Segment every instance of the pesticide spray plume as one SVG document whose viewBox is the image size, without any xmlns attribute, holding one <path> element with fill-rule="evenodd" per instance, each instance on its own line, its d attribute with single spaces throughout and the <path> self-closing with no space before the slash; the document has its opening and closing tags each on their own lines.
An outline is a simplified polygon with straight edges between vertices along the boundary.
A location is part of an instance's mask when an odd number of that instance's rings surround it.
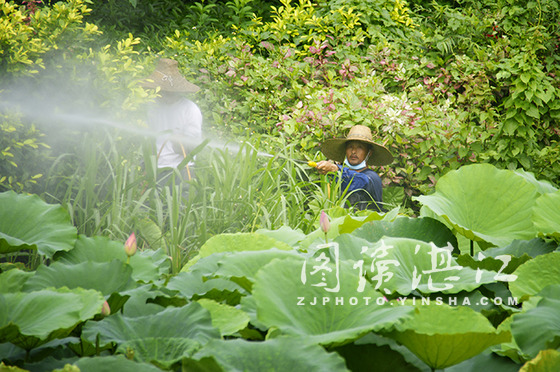
<svg viewBox="0 0 560 372">
<path fill-rule="evenodd" d="M 52 76 L 43 81 L 30 78 L 25 78 L 14 81 L 8 86 L 0 86 L 0 114 L 15 114 L 23 121 L 37 126 L 39 130 L 47 136 L 45 140 L 50 147 L 65 146 L 66 141 L 75 142 L 78 135 L 86 133 L 97 133 L 101 130 L 107 130 L 108 135 L 132 138 L 136 136 L 153 139 L 166 134 L 148 127 L 146 123 L 146 116 L 144 112 L 132 112 L 124 118 L 114 113 L 121 110 L 116 107 L 103 107 L 95 102 L 106 102 L 107 98 L 102 90 L 92 87 L 87 79 L 76 82 L 64 78 L 64 71 L 54 71 Z M 279 154 L 271 154 L 257 150 L 253 145 L 248 142 L 237 143 L 220 141 L 212 137 L 194 139 L 184 135 L 172 133 L 172 140 L 193 148 L 205 143 L 205 147 L 236 153 L 244 150 L 255 151 L 257 156 L 269 158 L 280 158 L 314 167 L 317 163 L 310 161 L 295 159 Z M 118 102 L 124 101 L 124 97 L 120 98 Z M 62 147 L 60 151 L 66 151 Z"/>
</svg>

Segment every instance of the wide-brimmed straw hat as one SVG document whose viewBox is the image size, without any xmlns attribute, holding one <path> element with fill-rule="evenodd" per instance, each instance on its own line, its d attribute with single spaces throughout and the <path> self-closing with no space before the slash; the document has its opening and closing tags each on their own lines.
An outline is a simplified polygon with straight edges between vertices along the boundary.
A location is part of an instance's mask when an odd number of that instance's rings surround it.
<svg viewBox="0 0 560 372">
<path fill-rule="evenodd" d="M 393 157 L 387 148 L 382 145 L 375 143 L 373 140 L 371 131 L 369 127 L 362 125 L 355 125 L 350 130 L 346 138 L 338 138 L 326 140 L 321 146 L 321 152 L 329 159 L 342 163 L 346 156 L 346 145 L 348 141 L 359 141 L 367 144 L 371 146 L 372 152 L 367 161 L 367 165 L 373 165 L 380 166 L 389 164 L 393 161 Z"/>
<path fill-rule="evenodd" d="M 178 62 L 172 59 L 162 58 L 159 61 L 154 72 L 140 83 L 145 88 L 159 88 L 163 91 L 173 92 L 192 93 L 197 92 L 200 88 L 196 85 L 186 80 L 179 71 Z"/>
</svg>

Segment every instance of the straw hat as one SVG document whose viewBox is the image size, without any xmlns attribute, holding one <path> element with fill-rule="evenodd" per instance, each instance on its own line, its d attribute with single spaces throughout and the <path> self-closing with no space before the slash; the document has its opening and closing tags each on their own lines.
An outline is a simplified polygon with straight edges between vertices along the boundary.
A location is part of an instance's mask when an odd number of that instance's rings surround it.
<svg viewBox="0 0 560 372">
<path fill-rule="evenodd" d="M 200 88 L 194 84 L 190 83 L 183 77 L 178 68 L 178 62 L 172 59 L 162 58 L 159 61 L 154 72 L 143 81 L 141 85 L 146 88 L 155 88 L 159 87 L 162 91 L 192 93 L 197 92 Z"/>
<path fill-rule="evenodd" d="M 355 125 L 350 130 L 346 138 L 338 138 L 326 140 L 321 147 L 321 152 L 329 159 L 342 163 L 346 156 L 346 143 L 349 141 L 359 141 L 370 145 L 372 149 L 372 153 L 367 161 L 367 165 L 374 165 L 378 166 L 390 164 L 393 160 L 393 157 L 387 148 L 377 143 L 373 142 L 372 134 L 369 127 L 361 125 Z"/>
</svg>

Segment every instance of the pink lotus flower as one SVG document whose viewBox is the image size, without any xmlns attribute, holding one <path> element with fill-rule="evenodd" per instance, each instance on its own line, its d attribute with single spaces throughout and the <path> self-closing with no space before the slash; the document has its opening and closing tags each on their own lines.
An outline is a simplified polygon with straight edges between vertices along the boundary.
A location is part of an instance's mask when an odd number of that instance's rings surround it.
<svg viewBox="0 0 560 372">
<path fill-rule="evenodd" d="M 103 305 L 102 306 L 101 314 L 104 316 L 107 316 L 111 314 L 111 310 L 109 305 L 107 301 L 104 301 Z"/>
<path fill-rule="evenodd" d="M 329 231 L 330 227 L 330 223 L 329 219 L 327 215 L 324 211 L 321 211 L 320 220 L 320 226 L 323 231 L 325 234 Z"/>
<path fill-rule="evenodd" d="M 130 257 L 132 256 L 136 253 L 137 249 L 137 243 L 136 238 L 134 233 L 132 233 L 128 238 L 125 243 L 124 248 L 125 252 L 129 258 Z"/>
</svg>

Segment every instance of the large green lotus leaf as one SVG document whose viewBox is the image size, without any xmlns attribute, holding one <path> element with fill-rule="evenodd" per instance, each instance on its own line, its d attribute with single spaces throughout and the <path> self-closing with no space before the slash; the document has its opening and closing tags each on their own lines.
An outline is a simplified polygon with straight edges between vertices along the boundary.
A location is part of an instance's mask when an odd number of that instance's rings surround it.
<svg viewBox="0 0 560 372">
<path fill-rule="evenodd" d="M 123 306 L 122 310 L 122 314 L 127 317 L 134 317 L 145 316 L 158 313 L 163 310 L 162 305 L 158 304 L 160 298 L 168 298 L 171 303 L 173 298 L 181 301 L 181 306 L 186 305 L 186 300 L 181 296 L 174 297 L 176 294 L 175 292 L 167 293 L 165 287 L 160 287 L 149 284 L 147 284 L 129 290 L 120 292 L 120 295 L 126 298 L 126 302 Z"/>
<path fill-rule="evenodd" d="M 560 371 L 560 351 L 551 349 L 549 350 L 544 350 L 540 351 L 538 355 L 532 360 L 526 363 L 518 372 L 555 372 Z"/>
<path fill-rule="evenodd" d="M 80 372 L 116 372 L 114 371 L 123 372 L 161 372 L 161 370 L 155 366 L 147 363 L 139 363 L 128 359 L 122 355 L 113 356 L 95 357 L 82 358 L 73 364 L 74 366 L 78 367 Z"/>
<path fill-rule="evenodd" d="M 432 243 L 406 238 L 384 238 L 377 242 L 364 245 L 363 240 L 350 235 L 343 235 L 336 239 L 341 251 L 363 252 L 361 257 L 364 261 L 361 269 L 370 279 L 375 288 L 386 293 L 398 293 L 402 295 L 409 295 L 414 289 L 424 294 L 437 292 L 450 293 L 457 293 L 461 291 L 471 291 L 486 283 L 494 282 L 496 273 L 484 270 L 480 270 L 478 278 L 476 270 L 458 265 L 448 248 L 439 248 Z M 356 273 L 361 272 L 356 269 Z"/>
<path fill-rule="evenodd" d="M 512 337 L 509 332 L 496 330 L 484 316 L 467 307 L 460 306 L 456 307 L 451 307 L 444 304 L 438 305 L 432 304 L 417 307 L 413 318 L 396 325 L 396 330 L 385 334 L 404 345 L 432 368 L 437 369 L 451 366 L 473 357 L 492 345 L 508 341 Z"/>
<path fill-rule="evenodd" d="M 545 241 L 539 238 L 528 240 L 519 240 L 513 241 L 510 245 L 499 248 L 498 247 L 486 249 L 483 253 L 484 257 L 496 257 L 502 255 L 509 255 L 520 258 L 526 255 L 532 258 L 536 257 L 540 255 L 549 253 L 558 248 L 558 244 L 551 241 Z"/>
<path fill-rule="evenodd" d="M 93 290 L 60 288 L 62 289 L 47 289 L 35 292 L 24 293 L 26 292 L 0 294 L 0 342 L 10 342 L 27 350 L 40 345 L 51 339 L 65 337 L 77 324 L 93 317 L 100 312 L 104 301 L 102 294 Z"/>
<path fill-rule="evenodd" d="M 300 229 L 295 230 L 287 226 L 283 226 L 276 230 L 259 229 L 255 232 L 259 234 L 268 236 L 285 243 L 292 247 L 297 246 L 299 242 L 305 238 L 306 234 Z"/>
<path fill-rule="evenodd" d="M 69 214 L 59 205 L 49 205 L 35 195 L 19 195 L 12 191 L 0 193 L 0 253 L 14 252 L 24 249 L 36 249 L 40 254 L 50 258 L 58 251 L 67 251 L 73 248 L 77 235 L 77 230 L 72 224 Z"/>
<path fill-rule="evenodd" d="M 506 282 L 504 274 L 511 274 L 521 265 L 535 257 L 540 255 L 549 253 L 555 250 L 558 245 L 552 242 L 546 242 L 538 238 L 526 241 L 522 241 L 516 240 L 506 247 L 498 248 L 491 248 L 479 253 L 474 257 L 466 254 L 458 257 L 457 262 L 462 265 L 470 267 L 474 269 L 478 268 L 482 269 L 495 271 L 499 273 L 499 280 Z"/>
<path fill-rule="evenodd" d="M 186 298 L 195 300 L 201 298 L 206 298 L 213 299 L 220 303 L 224 301 L 229 304 L 234 305 L 238 304 L 242 296 L 248 292 L 236 283 L 227 279 L 219 278 L 212 278 L 208 279 L 204 278 L 202 274 L 198 272 L 182 272 L 170 279 L 166 287 L 171 290 L 177 291 Z"/>
<path fill-rule="evenodd" d="M 185 306 L 177 308 L 173 307 L 166 308 L 159 313 L 146 316 L 134 317 L 126 317 L 119 313 L 109 316 L 98 322 L 87 322 L 82 331 L 83 337 L 94 343 L 98 335 L 101 346 L 114 342 L 121 344 L 129 341 L 147 338 L 187 338 L 204 343 L 210 338 L 220 338 L 220 333 L 212 324 L 210 313 L 197 303 L 190 303 Z"/>
<path fill-rule="evenodd" d="M 138 285 L 131 278 L 132 268 L 121 261 L 115 260 L 113 261 L 104 263 L 94 262 L 84 262 L 79 264 L 69 265 L 56 262 L 49 266 L 40 266 L 35 273 L 24 285 L 23 290 L 28 292 L 39 290 L 50 287 L 61 288 L 59 287 L 94 289 L 106 296 L 136 287 Z"/>
<path fill-rule="evenodd" d="M 0 293 L 13 293 L 22 291 L 24 285 L 27 280 L 35 274 L 33 273 L 20 270 L 16 269 L 12 269 L 7 271 L 0 273 Z"/>
<path fill-rule="evenodd" d="M 397 218 L 398 214 L 399 208 L 396 208 L 383 215 L 378 214 L 377 212 L 373 212 L 365 216 L 356 216 L 346 215 L 343 221 L 338 228 L 340 234 L 351 233 L 369 222 L 374 221 L 391 221 Z"/>
<path fill-rule="evenodd" d="M 537 198 L 536 203 L 533 209 L 533 221 L 539 235 L 552 237 L 556 238 L 560 238 L 560 191 L 555 191 L 557 192 L 544 194 Z"/>
<path fill-rule="evenodd" d="M 548 181 L 544 180 L 537 180 L 532 172 L 528 172 L 523 169 L 518 169 L 514 171 L 514 172 L 536 186 L 538 194 L 553 193 L 559 190 L 552 184 Z"/>
<path fill-rule="evenodd" d="M 172 369 L 173 365 L 180 362 L 184 358 L 192 355 L 201 347 L 199 342 L 188 338 L 144 337 L 145 338 L 126 341 L 118 346 L 117 351 L 119 353 L 125 354 L 133 352 L 133 359 L 138 362 L 151 363 L 163 369 Z"/>
<path fill-rule="evenodd" d="M 275 249 L 271 249 L 266 251 L 240 252 L 233 253 L 224 257 L 217 262 L 218 266 L 214 274 L 217 276 L 229 278 L 237 283 L 250 293 L 256 275 L 259 270 L 273 259 L 278 258 L 280 259 L 289 257 L 296 258 L 300 257 L 296 251 L 283 251 Z"/>
<path fill-rule="evenodd" d="M 427 217 L 419 218 L 399 217 L 392 221 L 376 221 L 365 224 L 360 228 L 354 231 L 352 235 L 363 238 L 371 242 L 377 242 L 383 237 L 401 237 L 414 239 L 428 242 L 432 242 L 439 247 L 444 247 L 450 245 L 455 248 L 457 247 L 457 239 L 450 229 L 442 223 L 432 218 Z"/>
<path fill-rule="evenodd" d="M 281 337 L 261 342 L 252 342 L 241 339 L 231 340 L 212 340 L 194 355 L 190 363 L 197 365 L 196 361 L 205 358 L 213 358 L 225 371 L 232 372 L 257 371 L 313 371 L 320 372 L 327 371 L 331 372 L 342 371 L 347 371 L 344 360 L 337 353 L 329 353 L 320 346 L 311 343 L 304 338 Z"/>
<path fill-rule="evenodd" d="M 459 232 L 472 240 L 481 240 L 497 246 L 506 246 L 516 239 L 524 240 L 531 239 L 536 236 L 536 231 L 532 221 L 532 209 L 535 204 L 537 196 L 537 187 L 522 177 L 509 170 L 500 170 L 489 164 L 475 164 L 462 167 L 458 170 L 449 172 L 438 180 L 435 193 L 430 195 L 423 195 L 415 198 L 438 215 L 443 217 Z"/>
<path fill-rule="evenodd" d="M 290 251 L 294 249 L 283 242 L 262 234 L 252 233 L 236 233 L 234 234 L 224 234 L 216 235 L 207 240 L 200 249 L 198 254 L 185 265 L 181 271 L 185 271 L 197 261 L 201 258 L 209 256 L 214 253 L 227 252 L 254 251 L 276 248 L 282 250 Z"/>
<path fill-rule="evenodd" d="M 560 252 L 553 252 L 548 254 L 540 255 L 533 259 L 526 262 L 517 268 L 513 275 L 517 275 L 517 279 L 510 283 L 509 287 L 513 296 L 518 298 L 520 302 L 524 301 L 531 296 L 536 294 L 549 285 L 560 284 Z"/>
<path fill-rule="evenodd" d="M 250 320 L 249 315 L 243 311 L 231 306 L 207 299 L 199 299 L 197 302 L 203 307 L 210 312 L 212 319 L 212 324 L 218 329 L 219 329 L 222 336 L 232 335 L 241 330 L 247 327 Z"/>
<path fill-rule="evenodd" d="M 54 258 L 58 262 L 72 264 L 76 264 L 88 261 L 103 263 L 112 261 L 117 259 L 123 262 L 127 262 L 127 256 L 124 250 L 124 243 L 111 240 L 105 237 L 98 236 L 92 238 L 81 235 L 77 239 L 75 246 L 71 251 L 58 253 Z M 162 250 L 148 250 L 142 251 L 138 250 L 134 256 L 132 256 L 129 263 L 132 268 L 132 276 L 134 280 L 148 282 L 157 280 L 164 274 L 168 273 L 170 268 L 170 262 L 168 258 Z"/>
<path fill-rule="evenodd" d="M 353 371 L 399 372 L 430 372 L 433 370 L 428 366 L 409 350 L 392 339 L 380 336 L 376 334 L 370 333 L 354 342 L 335 349 L 335 351 L 342 355 L 346 361 L 347 367 Z"/>
<path fill-rule="evenodd" d="M 307 277 L 304 285 L 302 280 L 304 260 L 285 259 L 281 260 L 275 259 L 265 266 L 258 272 L 253 289 L 253 297 L 256 305 L 258 321 L 268 328 L 277 328 L 285 334 L 305 336 L 315 343 L 326 345 L 340 345 L 354 340 L 371 331 L 383 329 L 389 329 L 409 316 L 412 309 L 407 306 L 396 306 L 396 302 L 386 302 L 380 293 L 367 286 L 359 293 L 359 276 L 352 268 L 352 264 L 345 261 L 340 263 L 339 271 L 338 290 L 333 282 L 328 289 L 321 286 L 321 279 L 316 283 L 311 282 L 316 278 Z M 332 274 L 336 275 L 337 270 L 335 264 L 327 264 Z"/>
<path fill-rule="evenodd" d="M 517 344 L 524 353 L 532 357 L 536 357 L 539 351 L 547 349 L 555 349 L 560 347 L 560 284 L 545 287 L 539 294 L 542 298 L 538 303 L 536 307 L 513 316 L 513 322 L 511 325 L 511 331 Z"/>
</svg>

